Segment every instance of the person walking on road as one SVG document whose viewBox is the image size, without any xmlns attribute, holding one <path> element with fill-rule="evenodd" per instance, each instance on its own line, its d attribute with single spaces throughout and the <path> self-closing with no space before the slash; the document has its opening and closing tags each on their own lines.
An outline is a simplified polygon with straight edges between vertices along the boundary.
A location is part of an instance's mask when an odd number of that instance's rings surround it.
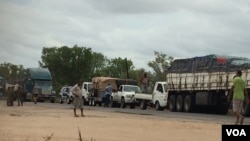
<svg viewBox="0 0 250 141">
<path fill-rule="evenodd" d="M 243 108 L 243 103 L 245 98 L 248 105 L 249 103 L 248 94 L 246 88 L 246 83 L 242 78 L 242 73 L 241 71 L 237 71 L 236 75 L 233 79 L 233 85 L 229 93 L 228 100 L 230 101 L 232 98 L 232 105 L 233 111 L 236 117 L 236 123 L 235 121 L 236 126 L 238 124 L 242 125 L 244 121 Z"/>
<path fill-rule="evenodd" d="M 112 93 L 113 89 L 111 84 L 108 84 L 106 87 L 105 101 L 104 107 L 109 107 L 110 99 L 110 97 Z"/>
<path fill-rule="evenodd" d="M 85 115 L 83 113 L 83 106 L 82 91 L 82 80 L 80 80 L 82 79 L 78 80 L 78 83 L 74 85 L 70 91 L 71 91 L 71 92 L 74 96 L 73 104 L 74 108 L 74 116 L 76 117 L 80 117 L 78 116 L 80 115 L 76 114 L 76 110 L 78 107 L 81 111 L 81 116 L 84 117 Z"/>
<path fill-rule="evenodd" d="M 41 94 L 41 89 L 38 85 L 37 83 L 36 83 L 32 90 L 32 98 L 34 103 L 37 104 L 37 99 L 39 94 Z"/>
</svg>

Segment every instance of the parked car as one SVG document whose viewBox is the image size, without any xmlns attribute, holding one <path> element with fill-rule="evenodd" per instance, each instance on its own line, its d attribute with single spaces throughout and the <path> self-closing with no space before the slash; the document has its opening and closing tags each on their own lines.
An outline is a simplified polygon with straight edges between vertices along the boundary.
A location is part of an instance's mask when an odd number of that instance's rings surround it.
<svg viewBox="0 0 250 141">
<path fill-rule="evenodd" d="M 70 89 L 74 86 L 65 86 L 61 88 L 59 95 L 60 100 L 60 104 L 63 104 L 65 101 L 67 104 L 71 104 L 73 100 L 73 96 L 71 92 L 70 93 Z"/>
</svg>

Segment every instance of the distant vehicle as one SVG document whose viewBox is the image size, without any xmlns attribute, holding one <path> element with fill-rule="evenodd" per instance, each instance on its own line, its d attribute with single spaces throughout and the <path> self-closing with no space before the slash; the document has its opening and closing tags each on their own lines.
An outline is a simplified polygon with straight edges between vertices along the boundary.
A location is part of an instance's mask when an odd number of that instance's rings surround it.
<svg viewBox="0 0 250 141">
<path fill-rule="evenodd" d="M 96 106 L 94 105 L 99 104 L 100 107 L 105 100 L 106 88 L 106 86 L 109 84 L 111 84 L 113 88 L 113 91 L 117 92 L 118 88 L 122 85 L 135 85 L 138 83 L 134 80 L 128 79 L 115 78 L 111 77 L 94 77 L 93 79 L 92 77 L 92 82 L 93 88 L 90 95 L 89 100 L 89 105 Z M 115 103 L 120 103 L 122 99 L 116 100 L 118 101 L 113 101 L 113 97 L 111 94 L 111 101 Z M 127 97 L 125 96 L 126 98 L 127 99 L 128 95 Z M 125 106 L 125 102 L 124 105 L 122 106 Z"/>
<path fill-rule="evenodd" d="M 26 100 L 32 100 L 32 90 L 36 83 L 41 89 L 42 89 L 41 94 L 38 95 L 38 101 L 43 101 L 48 100 L 52 103 L 54 103 L 56 99 L 56 95 L 54 90 L 53 92 L 52 81 L 52 79 L 51 74 L 48 68 L 29 68 L 27 69 L 27 73 L 26 75 L 23 83 L 24 87 L 24 89 L 26 92 Z"/>
<path fill-rule="evenodd" d="M 140 87 L 136 85 L 136 81 L 132 81 L 131 79 L 130 83 L 125 83 L 129 81 L 126 81 L 120 80 L 115 83 L 120 84 L 118 88 L 118 90 L 113 92 L 110 99 L 111 99 L 111 107 L 117 107 L 115 106 L 119 104 L 120 109 L 121 108 L 125 108 L 128 104 L 129 105 L 131 109 L 135 108 L 134 97 L 137 93 L 142 93 L 142 91 Z"/>
<path fill-rule="evenodd" d="M 71 92 L 70 91 L 73 86 L 66 86 L 62 87 L 59 93 L 59 100 L 60 104 L 63 104 L 65 101 L 67 104 L 71 104 L 73 100 L 73 96 Z"/>
<path fill-rule="evenodd" d="M 144 110 L 148 107 L 146 106 L 154 106 L 156 110 L 164 110 L 165 107 L 166 109 L 167 104 L 167 100 L 168 96 L 167 89 L 166 81 L 157 81 L 154 86 L 153 93 L 148 94 L 144 93 L 135 93 L 134 100 L 135 103 L 140 105 L 140 109 Z"/>
<path fill-rule="evenodd" d="M 89 105 L 89 101 L 90 93 L 93 87 L 92 82 L 83 82 L 82 87 L 82 93 L 84 105 Z"/>
</svg>

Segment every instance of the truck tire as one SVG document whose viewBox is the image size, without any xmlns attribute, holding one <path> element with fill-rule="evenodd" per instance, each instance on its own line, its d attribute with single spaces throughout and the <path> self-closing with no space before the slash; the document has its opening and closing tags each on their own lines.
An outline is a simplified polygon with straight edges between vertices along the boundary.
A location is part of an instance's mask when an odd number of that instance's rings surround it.
<svg viewBox="0 0 250 141">
<path fill-rule="evenodd" d="M 123 98 L 121 98 L 121 101 L 120 108 L 126 108 L 126 106 L 125 99 Z"/>
<path fill-rule="evenodd" d="M 245 104 L 243 105 L 244 109 L 243 113 L 245 117 L 250 117 L 250 104 L 243 103 Z"/>
<path fill-rule="evenodd" d="M 134 109 L 135 107 L 135 103 L 130 103 L 130 109 Z"/>
<path fill-rule="evenodd" d="M 155 109 L 158 111 L 162 111 L 164 108 L 160 106 L 160 105 L 159 101 L 156 101 L 155 105 Z"/>
<path fill-rule="evenodd" d="M 88 103 L 84 97 L 83 98 L 83 105 L 87 105 Z"/>
<path fill-rule="evenodd" d="M 92 106 L 92 101 L 91 103 L 92 99 L 93 98 L 89 98 L 88 104 L 89 102 L 89 104 L 87 105 Z"/>
<path fill-rule="evenodd" d="M 176 111 L 178 112 L 182 112 L 184 108 L 184 107 L 183 104 L 184 106 L 183 102 L 184 104 L 184 99 L 182 95 L 178 95 L 176 101 Z"/>
<path fill-rule="evenodd" d="M 60 96 L 59 100 L 60 104 L 63 104 L 64 102 L 62 96 Z"/>
<path fill-rule="evenodd" d="M 68 96 L 66 100 L 67 104 L 71 104 L 70 96 L 69 98 Z"/>
<path fill-rule="evenodd" d="M 140 103 L 140 109 L 142 110 L 146 110 L 147 106 L 147 102 L 144 100 L 143 99 Z"/>
<path fill-rule="evenodd" d="M 186 95 L 184 99 L 184 111 L 187 112 L 192 112 L 194 109 L 195 105 L 194 96 L 188 95 Z"/>
<path fill-rule="evenodd" d="M 90 106 L 96 106 L 96 102 L 94 98 L 93 98 L 89 100 L 90 104 L 89 102 Z"/>
<path fill-rule="evenodd" d="M 171 95 L 169 99 L 169 110 L 174 112 L 175 110 L 176 112 L 176 96 L 175 95 Z"/>
<path fill-rule="evenodd" d="M 50 101 L 51 103 L 55 103 L 55 98 L 51 98 Z"/>
<path fill-rule="evenodd" d="M 110 99 L 110 105 L 111 107 L 115 107 L 116 105 L 116 103 L 114 101 L 112 96 Z"/>
</svg>

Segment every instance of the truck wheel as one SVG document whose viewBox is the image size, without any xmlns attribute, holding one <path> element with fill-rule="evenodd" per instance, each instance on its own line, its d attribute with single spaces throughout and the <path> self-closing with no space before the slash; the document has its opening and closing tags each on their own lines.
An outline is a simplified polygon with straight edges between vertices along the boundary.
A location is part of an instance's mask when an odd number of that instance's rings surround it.
<svg viewBox="0 0 250 141">
<path fill-rule="evenodd" d="M 85 98 L 83 96 L 83 104 L 86 105 L 88 104 Z"/>
<path fill-rule="evenodd" d="M 63 104 L 64 102 L 62 97 L 61 95 L 59 100 L 60 104 Z"/>
<path fill-rule="evenodd" d="M 176 111 L 176 96 L 175 95 L 171 95 L 169 101 L 169 110 L 172 111 Z"/>
<path fill-rule="evenodd" d="M 51 103 L 55 103 L 55 98 L 53 98 L 51 99 L 50 100 Z"/>
<path fill-rule="evenodd" d="M 113 97 L 111 97 L 110 100 L 110 105 L 111 107 L 115 107 L 115 102 L 113 101 Z"/>
<path fill-rule="evenodd" d="M 187 112 L 192 112 L 194 110 L 195 104 L 194 100 L 194 96 L 188 95 L 186 97 L 185 95 L 184 104 L 184 111 Z"/>
<path fill-rule="evenodd" d="M 66 102 L 67 100 L 67 104 L 71 104 L 71 102 L 70 97 L 67 97 Z"/>
<path fill-rule="evenodd" d="M 92 98 L 89 98 L 89 102 L 88 100 L 89 106 L 92 106 Z"/>
<path fill-rule="evenodd" d="M 135 107 L 135 103 L 131 103 L 130 105 L 130 109 L 134 109 Z"/>
<path fill-rule="evenodd" d="M 183 111 L 184 106 L 183 105 L 183 100 L 184 102 L 183 97 L 182 95 L 178 95 L 176 101 L 176 111 L 181 112 Z"/>
<path fill-rule="evenodd" d="M 94 98 L 90 100 L 91 105 L 90 103 L 91 106 L 96 106 L 96 103 Z"/>
<path fill-rule="evenodd" d="M 158 111 L 162 111 L 163 109 L 163 107 L 161 107 L 159 101 L 156 101 L 155 105 L 155 109 Z"/>
<path fill-rule="evenodd" d="M 121 103 L 120 108 L 125 108 L 126 106 L 125 99 L 123 98 L 121 98 Z"/>
<path fill-rule="evenodd" d="M 147 104 L 145 100 L 142 100 L 140 103 L 140 109 L 142 110 L 146 110 L 147 106 Z"/>
</svg>

